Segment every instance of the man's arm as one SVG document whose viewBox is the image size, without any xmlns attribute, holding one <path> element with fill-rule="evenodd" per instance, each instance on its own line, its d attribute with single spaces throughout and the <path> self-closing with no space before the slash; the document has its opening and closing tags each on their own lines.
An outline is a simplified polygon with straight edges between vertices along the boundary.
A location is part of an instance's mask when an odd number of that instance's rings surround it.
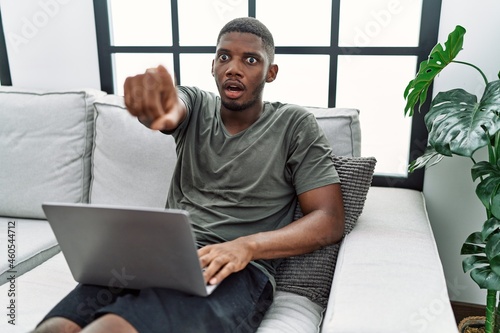
<svg viewBox="0 0 500 333">
<path fill-rule="evenodd" d="M 298 197 L 304 217 L 278 230 L 241 237 L 229 242 L 206 246 L 198 250 L 202 267 L 206 267 L 204 274 L 207 282 L 211 284 L 217 284 L 232 273 L 243 269 L 251 260 L 280 258 L 308 253 L 341 240 L 344 232 L 344 215 L 342 195 L 340 184 L 332 184 L 305 192 Z"/>
<path fill-rule="evenodd" d="M 143 74 L 127 78 L 124 84 L 124 95 L 125 103 L 129 112 L 140 120 L 143 124 L 152 129 L 157 130 L 162 130 L 170 132 L 175 130 L 185 118 L 187 113 L 186 106 L 178 96 L 174 81 L 172 77 L 164 67 L 160 65 L 157 68 L 149 69 Z"/>
</svg>

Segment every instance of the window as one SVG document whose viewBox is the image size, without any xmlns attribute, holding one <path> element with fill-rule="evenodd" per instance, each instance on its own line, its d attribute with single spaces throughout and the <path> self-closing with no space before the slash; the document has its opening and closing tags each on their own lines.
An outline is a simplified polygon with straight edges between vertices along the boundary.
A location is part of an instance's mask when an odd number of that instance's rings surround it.
<svg viewBox="0 0 500 333">
<path fill-rule="evenodd" d="M 301 0 L 147 0 L 136 2 L 94 0 L 100 63 L 102 89 L 112 93 L 122 94 L 125 77 L 162 63 L 174 73 L 179 84 L 196 85 L 203 89 L 217 91 L 210 72 L 218 31 L 228 20 L 243 16 L 256 17 L 269 27 L 275 39 L 276 59 L 281 69 L 276 81 L 266 86 L 264 98 L 308 106 L 331 107 L 352 107 L 360 109 L 363 139 L 362 156 L 375 156 L 378 160 L 373 184 L 380 186 L 390 186 L 423 189 L 423 170 L 407 175 L 407 164 L 425 149 L 426 137 L 423 115 L 430 105 L 424 105 L 422 114 L 417 114 L 412 118 L 404 118 L 403 90 L 437 41 L 441 0 L 316 0 L 314 4 Z"/>
<path fill-rule="evenodd" d="M 7 53 L 5 37 L 3 29 L 3 24 L 1 14 L 1 10 L 0 13 L 0 85 L 11 85 L 11 80 L 10 71 Z"/>
</svg>

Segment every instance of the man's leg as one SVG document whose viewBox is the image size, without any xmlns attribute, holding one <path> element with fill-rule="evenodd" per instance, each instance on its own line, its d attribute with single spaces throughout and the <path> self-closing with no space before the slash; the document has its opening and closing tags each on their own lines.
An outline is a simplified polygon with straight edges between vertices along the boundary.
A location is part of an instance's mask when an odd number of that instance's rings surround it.
<svg viewBox="0 0 500 333">
<path fill-rule="evenodd" d="M 45 321 L 32 332 L 37 333 L 76 333 L 81 331 L 81 327 L 75 323 L 65 318 L 61 317 L 52 317 Z"/>
<path fill-rule="evenodd" d="M 250 265 L 242 271 L 234 273 L 225 279 L 209 297 L 202 297 L 194 296 L 170 289 L 156 288 L 144 288 L 140 293 L 124 295 L 108 306 L 102 308 L 96 312 L 96 325 L 103 317 L 113 314 L 123 319 L 141 333 L 163 333 L 167 332 L 186 333 L 251 333 L 256 332 L 265 313 L 272 301 L 272 286 L 267 276 L 256 267 Z M 112 321 L 107 321 L 100 324 L 110 324 Z M 87 326 L 82 332 L 87 332 Z M 95 325 L 96 332 L 100 332 Z"/>
<path fill-rule="evenodd" d="M 82 333 L 126 333 L 138 333 L 138 331 L 127 321 L 121 317 L 114 314 L 106 314 L 86 326 Z"/>
<path fill-rule="evenodd" d="M 79 327 L 83 327 L 82 333 L 113 332 L 110 327 L 117 328 L 117 331 L 133 333 L 141 332 L 158 333 L 170 332 L 225 333 L 250 333 L 256 331 L 267 309 L 272 301 L 272 287 L 266 276 L 257 268 L 250 265 L 242 271 L 233 274 L 224 280 L 211 296 L 206 298 L 187 295 L 173 290 L 150 288 L 140 291 L 129 291 L 120 293 L 111 298 L 104 297 L 107 288 L 91 286 L 79 286 L 54 308 L 40 325 L 36 333 L 68 333 L 80 332 Z M 73 326 L 67 324 L 72 321 L 77 324 Z M 63 330 L 65 323 L 67 331 Z"/>
<path fill-rule="evenodd" d="M 113 303 L 120 296 L 128 294 L 133 294 L 139 292 L 136 290 L 129 290 L 125 289 L 119 290 L 106 287 L 87 285 L 79 285 L 72 291 L 51 310 L 34 331 L 36 333 L 70 333 L 79 332 L 95 319 L 95 314 L 99 309 Z"/>
<path fill-rule="evenodd" d="M 117 315 L 112 314 L 108 314 L 99 318 L 90 324 L 82 331 L 80 327 L 75 323 L 65 318 L 59 317 L 54 317 L 47 320 L 40 325 L 33 333 L 79 333 L 77 332 L 86 333 L 103 333 L 101 332 L 112 333 L 116 332 L 125 333 L 138 333 L 136 329 L 125 320 Z"/>
</svg>

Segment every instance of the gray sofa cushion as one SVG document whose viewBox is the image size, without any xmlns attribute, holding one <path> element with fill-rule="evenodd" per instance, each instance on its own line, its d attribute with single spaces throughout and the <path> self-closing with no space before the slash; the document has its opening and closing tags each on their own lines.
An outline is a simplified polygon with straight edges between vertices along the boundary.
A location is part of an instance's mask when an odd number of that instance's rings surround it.
<svg viewBox="0 0 500 333">
<path fill-rule="evenodd" d="M 2 188 L 0 192 L 0 216 L 6 216 L 41 219 L 45 218 L 40 204 L 45 201 L 87 202 L 90 179 L 90 158 L 93 130 L 93 100 L 104 93 L 90 90 L 55 92 L 30 92 L 8 87 L 0 87 L 0 158 L 2 166 L 0 177 Z"/>
<path fill-rule="evenodd" d="M 359 110 L 347 108 L 319 108 L 307 107 L 307 109 L 314 114 L 320 126 L 323 130 L 331 145 L 334 154 L 340 156 L 358 157 L 361 156 L 361 132 L 359 118 Z"/>
<path fill-rule="evenodd" d="M 340 242 L 308 254 L 284 259 L 278 268 L 276 278 L 277 290 L 291 292 L 304 296 L 323 307 L 327 305 Z M 332 156 L 333 160 L 341 181 L 341 185 L 344 203 L 345 217 L 345 235 L 351 231 L 363 209 L 366 196 L 370 187 L 376 161 L 374 157 L 350 157 Z M 297 205 L 295 219 L 302 217 L 302 213 Z"/>
<path fill-rule="evenodd" d="M 172 137 L 147 128 L 134 117 L 129 114 L 124 105 L 123 98 L 115 95 L 108 95 L 96 101 L 95 140 L 92 159 L 92 170 L 93 174 L 90 197 L 90 203 L 128 205 L 154 207 L 165 207 L 167 193 L 176 160 L 175 145 Z"/>
</svg>

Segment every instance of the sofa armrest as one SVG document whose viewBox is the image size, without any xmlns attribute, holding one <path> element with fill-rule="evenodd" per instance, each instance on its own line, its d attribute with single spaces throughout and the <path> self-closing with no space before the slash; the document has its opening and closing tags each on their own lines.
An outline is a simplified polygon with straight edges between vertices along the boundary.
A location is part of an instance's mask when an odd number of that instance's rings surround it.
<svg viewBox="0 0 500 333">
<path fill-rule="evenodd" d="M 424 198 L 421 192 L 405 189 L 372 187 L 368 195 L 363 213 L 352 231 L 344 240 L 339 252 L 330 296 L 322 327 L 322 333 L 338 332 L 345 333 L 384 332 L 456 332 L 457 328 L 447 292 L 444 273 L 426 211 Z"/>
</svg>

